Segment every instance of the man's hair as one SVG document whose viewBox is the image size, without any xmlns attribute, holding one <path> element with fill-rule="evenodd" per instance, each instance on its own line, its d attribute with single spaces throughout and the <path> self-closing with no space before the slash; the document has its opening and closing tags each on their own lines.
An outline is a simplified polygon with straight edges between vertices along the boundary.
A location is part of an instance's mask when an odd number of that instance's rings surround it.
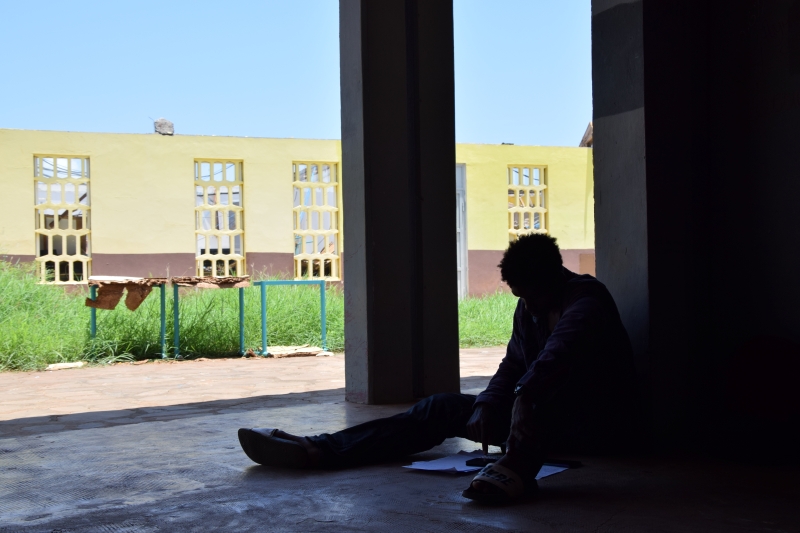
<svg viewBox="0 0 800 533">
<path fill-rule="evenodd" d="M 523 287 L 547 285 L 559 279 L 562 269 L 562 258 L 555 238 L 545 234 L 530 234 L 521 236 L 509 245 L 499 265 L 502 279 L 511 287 Z"/>
</svg>

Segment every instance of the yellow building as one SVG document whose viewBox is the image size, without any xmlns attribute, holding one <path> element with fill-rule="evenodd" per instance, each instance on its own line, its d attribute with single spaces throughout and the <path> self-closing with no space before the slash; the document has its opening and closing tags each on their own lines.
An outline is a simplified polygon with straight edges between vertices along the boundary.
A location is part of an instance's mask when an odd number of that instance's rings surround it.
<svg viewBox="0 0 800 533">
<path fill-rule="evenodd" d="M 133 276 L 257 274 L 341 279 L 342 225 L 340 142 L 336 140 L 278 139 L 176 135 L 80 133 L 0 129 L 0 253 L 6 260 L 37 261 L 42 282 L 64 284 L 85 283 L 88 275 L 126 275 Z M 578 272 L 594 272 L 594 247 L 592 157 L 591 148 L 458 144 L 456 176 L 458 257 L 456 263 L 461 294 L 483 294 L 502 288 L 496 267 L 509 240 L 524 232 L 547 232 L 558 238 L 566 267 Z"/>
</svg>

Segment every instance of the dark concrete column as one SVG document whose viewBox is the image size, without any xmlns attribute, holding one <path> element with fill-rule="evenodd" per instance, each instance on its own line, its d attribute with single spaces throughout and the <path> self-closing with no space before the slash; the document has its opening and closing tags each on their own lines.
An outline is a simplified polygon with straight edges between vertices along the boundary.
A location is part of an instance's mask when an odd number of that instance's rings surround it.
<svg viewBox="0 0 800 533">
<path fill-rule="evenodd" d="M 707 101 L 705 62 L 707 57 L 703 25 L 707 20 L 705 2 L 690 0 L 658 1 L 594 0 L 592 15 L 596 250 L 597 274 L 614 295 L 633 344 L 650 425 L 659 437 L 677 433 L 676 428 L 685 427 L 688 414 L 704 409 L 698 401 L 710 355 L 701 349 L 700 324 L 706 311 L 699 285 L 709 266 L 707 251 L 700 250 L 698 235 L 709 230 L 705 224 L 708 153 L 703 153 L 708 131 L 703 107 Z"/>
<path fill-rule="evenodd" d="M 340 18 L 344 240 L 346 389 L 348 401 L 367 403 L 398 403 L 440 392 L 459 391 L 455 210 L 455 161 L 453 25 L 452 0 L 340 0 Z"/>
<path fill-rule="evenodd" d="M 795 379 L 800 367 L 800 306 L 796 305 L 800 291 L 797 204 L 800 189 L 792 143 L 800 112 L 800 6 L 791 2 L 766 3 L 755 0 L 593 0 L 593 80 L 597 274 L 613 293 L 633 342 L 654 432 L 662 444 L 676 443 L 695 448 L 702 435 L 721 450 L 754 439 L 771 446 L 790 441 L 774 432 L 788 426 L 788 413 L 800 420 Z"/>
<path fill-rule="evenodd" d="M 649 368 L 644 355 L 647 349 L 649 328 L 649 315 L 646 178 L 645 157 L 642 1 L 594 0 L 592 6 L 592 41 L 594 129 L 595 221 L 596 273 L 613 293 L 632 341 L 640 374 L 646 375 Z"/>
</svg>

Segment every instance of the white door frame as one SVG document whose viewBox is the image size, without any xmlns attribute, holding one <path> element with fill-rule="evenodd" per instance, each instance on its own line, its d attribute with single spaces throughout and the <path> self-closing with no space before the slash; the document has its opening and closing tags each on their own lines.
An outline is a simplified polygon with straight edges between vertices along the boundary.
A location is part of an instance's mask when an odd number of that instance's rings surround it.
<svg viewBox="0 0 800 533">
<path fill-rule="evenodd" d="M 467 230 L 466 193 L 466 164 L 456 164 L 456 190 L 457 208 L 456 219 L 457 241 L 457 267 L 459 300 L 465 298 L 468 294 L 468 263 Z"/>
</svg>

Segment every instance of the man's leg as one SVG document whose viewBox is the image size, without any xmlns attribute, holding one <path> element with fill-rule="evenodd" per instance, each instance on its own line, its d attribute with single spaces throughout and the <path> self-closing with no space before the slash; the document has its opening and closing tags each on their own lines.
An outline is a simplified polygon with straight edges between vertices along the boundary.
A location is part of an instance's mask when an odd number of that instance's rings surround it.
<svg viewBox="0 0 800 533">
<path fill-rule="evenodd" d="M 553 440 L 555 429 L 553 422 L 558 417 L 554 413 L 553 406 L 537 406 L 523 398 L 516 398 L 511 418 L 511 425 L 506 443 L 507 449 L 505 455 L 498 460 L 495 464 L 510 470 L 521 478 L 526 490 L 534 490 L 537 486 L 535 478 L 543 463 L 545 456 Z M 489 495 L 498 495 L 503 493 L 504 489 L 486 481 L 480 480 L 473 480 L 470 490 Z"/>
<path fill-rule="evenodd" d="M 466 438 L 466 425 L 472 413 L 475 396 L 469 395 L 444 393 L 431 396 L 417 403 L 406 412 L 390 417 L 371 421 L 331 434 L 323 434 L 305 438 L 320 451 L 319 467 L 327 467 L 352 466 L 391 460 L 427 450 L 442 443 L 446 438 L 457 437 Z"/>
<path fill-rule="evenodd" d="M 572 379 L 545 404 L 536 405 L 529 399 L 523 396 L 515 400 L 507 442 L 507 453 L 496 463 L 511 470 L 521 477 L 526 484 L 535 484 L 534 478 L 540 469 L 547 455 L 553 451 L 554 447 L 559 448 L 580 442 L 591 444 L 598 440 L 596 426 L 604 427 L 602 417 L 604 404 L 591 395 L 586 393 L 587 387 L 584 381 Z M 501 490 L 486 482 L 474 481 L 472 487 L 482 492 L 497 493 Z"/>
</svg>

